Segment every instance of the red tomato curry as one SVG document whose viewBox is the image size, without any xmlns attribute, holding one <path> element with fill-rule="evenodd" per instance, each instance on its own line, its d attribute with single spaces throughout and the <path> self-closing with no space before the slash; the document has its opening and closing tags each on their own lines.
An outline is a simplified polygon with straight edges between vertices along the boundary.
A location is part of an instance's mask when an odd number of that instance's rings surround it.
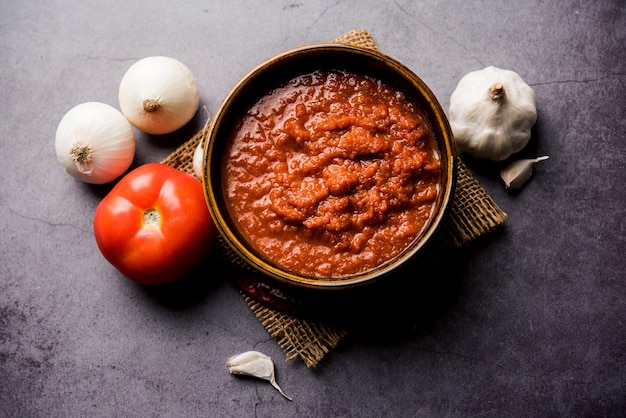
<svg viewBox="0 0 626 418">
<path fill-rule="evenodd" d="M 293 272 L 315 278 L 339 278 L 369 271 L 394 258 L 418 238 L 429 220 L 440 192 L 441 174 L 440 153 L 425 114 L 402 93 L 383 81 L 360 74 L 341 70 L 320 70 L 293 79 L 262 97 L 243 116 L 228 143 L 222 166 L 222 182 L 229 213 L 248 242 L 271 263 Z"/>
</svg>

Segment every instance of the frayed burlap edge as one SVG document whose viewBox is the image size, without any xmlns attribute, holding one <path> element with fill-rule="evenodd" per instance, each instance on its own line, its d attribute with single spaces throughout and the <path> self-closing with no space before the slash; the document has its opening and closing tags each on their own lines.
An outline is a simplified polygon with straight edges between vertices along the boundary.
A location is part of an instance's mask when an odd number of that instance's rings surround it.
<svg viewBox="0 0 626 418">
<path fill-rule="evenodd" d="M 286 361 L 288 362 L 298 357 L 302 359 L 307 367 L 315 367 L 318 363 L 327 354 L 347 335 L 347 331 L 340 328 L 309 320 L 298 318 L 288 314 L 271 309 L 254 300 L 250 297 L 244 294 L 244 298 L 255 315 L 272 337 L 286 353 Z"/>
<path fill-rule="evenodd" d="M 363 29 L 359 29 L 347 33 L 339 37 L 331 42 L 353 45 L 378 51 L 380 50 L 372 37 L 368 31 Z"/>
<path fill-rule="evenodd" d="M 182 145 L 174 152 L 164 159 L 161 163 L 171 166 L 179 170 L 194 176 L 193 163 L 193 155 L 197 146 L 206 134 L 206 130 L 204 129 L 196 133 L 196 134 Z"/>
<path fill-rule="evenodd" d="M 504 223 L 507 217 L 467 168 L 459 158 L 457 169 L 458 174 L 456 190 L 449 214 L 443 222 L 431 255 L 433 258 L 463 249 L 479 238 L 484 236 L 496 229 Z M 286 353 L 286 361 L 301 358 L 307 367 L 315 367 L 349 333 L 343 328 L 299 318 L 270 308 L 242 293 L 244 299 L 256 317 L 271 336 Z M 207 133 L 204 128 L 161 162 L 193 175 L 193 155 L 197 146 Z M 380 50 L 367 30 L 359 29 L 345 34 L 332 41 L 378 50 Z M 218 250 L 230 254 L 228 248 L 218 248 Z M 218 239 L 218 246 L 226 245 L 223 240 Z"/>
</svg>

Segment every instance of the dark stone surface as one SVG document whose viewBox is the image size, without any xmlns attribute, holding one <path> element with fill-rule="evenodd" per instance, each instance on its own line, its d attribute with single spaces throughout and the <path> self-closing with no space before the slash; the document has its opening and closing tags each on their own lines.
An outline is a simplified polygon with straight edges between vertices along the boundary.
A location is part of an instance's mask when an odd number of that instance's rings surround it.
<svg viewBox="0 0 626 418">
<path fill-rule="evenodd" d="M 334 2 L 155 1 L 122 3 L 71 0 L 63 2 L 4 2 L 0 16 L 0 153 L 3 157 L 0 181 L 0 416 L 466 416 L 625 416 L 626 289 L 623 257 L 626 213 L 624 206 L 626 19 L 623 1 L 433 2 L 388 1 Z M 490 65 L 515 70 L 536 90 L 539 118 L 523 156 L 550 155 L 550 159 L 538 166 L 531 182 L 517 194 L 505 191 L 497 176 L 499 165 L 467 159 L 468 166 L 509 217 L 504 229 L 467 252 L 458 262 L 453 280 L 432 286 L 433 295 L 414 318 L 415 327 L 398 332 L 366 324 L 331 353 L 317 369 L 307 369 L 301 361 L 284 362 L 284 354 L 251 313 L 240 296 L 211 263 L 170 292 L 148 290 L 128 282 L 102 258 L 93 239 L 92 218 L 96 206 L 109 187 L 81 184 L 64 173 L 54 155 L 54 133 L 63 113 L 82 101 L 101 101 L 117 107 L 117 88 L 122 75 L 135 60 L 154 54 L 180 58 L 194 73 L 201 89 L 201 102 L 213 111 L 230 88 L 248 69 L 275 53 L 307 43 L 327 41 L 356 28 L 367 28 L 384 51 L 406 64 L 425 80 L 447 110 L 450 96 L 462 74 Z M 289 403 L 267 383 L 230 376 L 224 364 L 228 356 L 251 349 L 263 351 L 275 360 L 279 384 L 295 400 Z M 161 139 L 138 133 L 135 166 L 164 158 L 205 123 L 201 112 L 185 129 Z"/>
</svg>

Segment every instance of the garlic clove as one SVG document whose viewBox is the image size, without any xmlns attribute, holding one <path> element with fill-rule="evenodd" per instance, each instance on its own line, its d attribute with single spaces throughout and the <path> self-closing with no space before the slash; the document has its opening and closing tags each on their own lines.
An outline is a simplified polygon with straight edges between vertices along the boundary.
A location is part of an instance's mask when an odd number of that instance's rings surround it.
<svg viewBox="0 0 626 418">
<path fill-rule="evenodd" d="M 500 174 L 502 179 L 504 181 L 506 189 L 517 189 L 521 187 L 529 180 L 533 173 L 534 165 L 538 162 L 548 159 L 548 156 L 543 156 L 533 159 L 524 159 L 512 162 L 503 169 L 502 169 Z"/>
<path fill-rule="evenodd" d="M 192 162 L 193 170 L 195 175 L 198 179 L 202 179 L 202 169 L 203 149 L 204 141 L 201 139 L 194 151 Z"/>
<path fill-rule="evenodd" d="M 230 357 L 227 361 L 227 366 L 231 374 L 250 376 L 269 381 L 272 385 L 275 388 L 287 399 L 291 401 L 293 399 L 286 395 L 276 382 L 275 376 L 274 365 L 270 357 L 258 351 L 249 351 Z"/>
<path fill-rule="evenodd" d="M 202 106 L 207 116 L 207 120 L 202 130 L 203 134 L 201 137 L 199 142 L 194 151 L 192 159 L 192 165 L 195 176 L 202 181 L 202 168 L 204 153 L 204 144 L 208 135 L 208 131 L 207 131 L 211 116 L 206 106 Z"/>
</svg>

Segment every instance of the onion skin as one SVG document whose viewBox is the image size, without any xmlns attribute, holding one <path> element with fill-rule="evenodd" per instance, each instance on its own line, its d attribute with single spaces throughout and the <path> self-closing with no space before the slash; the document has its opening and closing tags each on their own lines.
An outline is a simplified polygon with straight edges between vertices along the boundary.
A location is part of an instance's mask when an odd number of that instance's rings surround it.
<svg viewBox="0 0 626 418">
<path fill-rule="evenodd" d="M 171 133 L 179 129 L 191 120 L 198 110 L 199 104 L 199 92 L 196 80 L 191 72 L 186 66 L 176 59 L 162 56 L 154 56 L 141 59 L 132 65 L 124 75 L 120 83 L 118 95 L 121 110 L 132 125 L 146 133 L 158 135 Z"/>
<path fill-rule="evenodd" d="M 57 158 L 68 174 L 81 181 L 93 184 L 103 184 L 111 182 L 123 174 L 130 166 L 133 160 L 135 152 L 135 139 L 132 127 L 125 117 L 116 109 L 109 105 L 98 102 L 87 102 L 78 105 L 69 110 L 60 121 L 55 136 L 55 147 Z"/>
</svg>

